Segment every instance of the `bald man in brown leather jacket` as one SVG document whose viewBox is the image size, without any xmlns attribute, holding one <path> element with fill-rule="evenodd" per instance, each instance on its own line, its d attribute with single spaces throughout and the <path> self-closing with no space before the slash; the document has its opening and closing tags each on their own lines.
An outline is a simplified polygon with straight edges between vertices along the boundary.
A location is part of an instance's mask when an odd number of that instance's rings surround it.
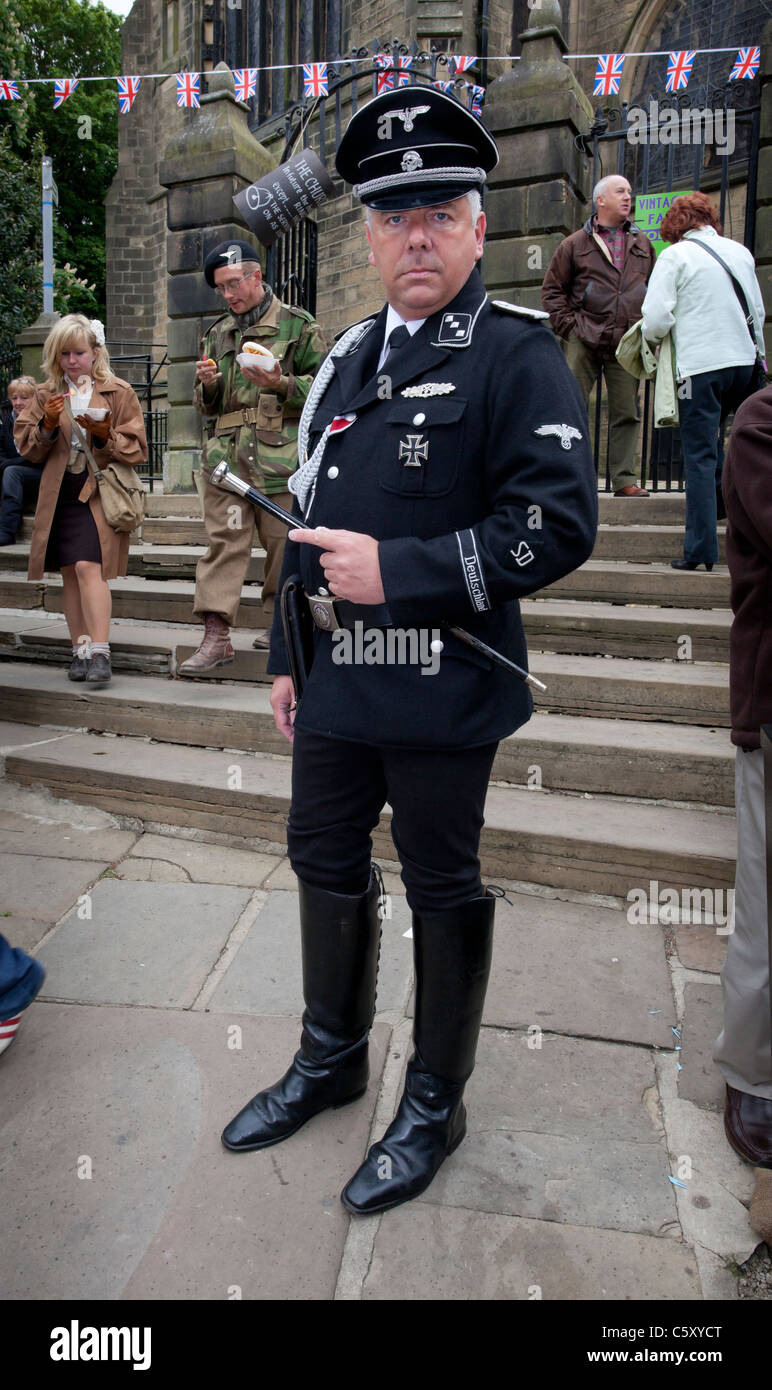
<svg viewBox="0 0 772 1390">
<path fill-rule="evenodd" d="M 599 181 L 593 195 L 597 211 L 582 228 L 559 244 L 552 258 L 542 286 L 542 302 L 556 334 L 566 342 L 566 357 L 587 402 L 593 385 L 602 371 L 607 384 L 610 434 L 610 466 L 613 490 L 616 496 L 646 496 L 636 482 L 635 461 L 639 430 L 638 382 L 616 362 L 615 352 L 622 335 L 641 317 L 641 306 L 656 258 L 652 242 L 629 219 L 632 189 L 623 175 L 611 175 Z"/>
</svg>

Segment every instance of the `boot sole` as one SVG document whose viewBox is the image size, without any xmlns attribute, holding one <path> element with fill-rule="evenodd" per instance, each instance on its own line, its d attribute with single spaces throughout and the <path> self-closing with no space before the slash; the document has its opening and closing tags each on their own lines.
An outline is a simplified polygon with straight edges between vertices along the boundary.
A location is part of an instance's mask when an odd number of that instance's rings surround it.
<svg viewBox="0 0 772 1390">
<path fill-rule="evenodd" d="M 201 667 L 187 670 L 183 667 L 178 668 L 177 675 L 194 677 L 200 675 L 207 674 L 221 667 L 227 666 L 235 663 L 235 655 L 234 657 L 215 662 L 205 667 Z"/>
<path fill-rule="evenodd" d="M 232 1152 L 241 1153 L 252 1152 L 279 1144 L 293 1135 L 306 1124 L 328 1109 L 339 1109 L 361 1098 L 365 1093 L 367 1087 L 365 1086 L 350 1096 L 325 1106 L 321 1109 L 300 1122 L 292 1128 L 285 1131 L 279 1136 L 247 1145 L 234 1145 L 230 1143 L 221 1134 L 221 1142 L 226 1149 Z"/>
<path fill-rule="evenodd" d="M 414 1191 L 408 1196 L 404 1196 L 377 1206 L 371 1206 L 363 1209 L 355 1206 L 345 1197 L 345 1190 L 340 1194 L 340 1199 L 345 1208 L 353 1214 L 360 1216 L 369 1216 L 385 1212 L 416 1198 L 428 1189 L 438 1172 L 439 1167 L 424 1185 Z M 448 1149 L 443 1162 L 454 1153 L 466 1136 L 467 1131 L 465 1125 L 463 1131 Z"/>
</svg>

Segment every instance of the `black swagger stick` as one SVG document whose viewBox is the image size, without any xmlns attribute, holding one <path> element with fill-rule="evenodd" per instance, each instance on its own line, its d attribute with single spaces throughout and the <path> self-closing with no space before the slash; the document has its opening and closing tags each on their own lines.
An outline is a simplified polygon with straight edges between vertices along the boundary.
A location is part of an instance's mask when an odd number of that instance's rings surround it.
<svg viewBox="0 0 772 1390">
<path fill-rule="evenodd" d="M 223 460 L 215 467 L 210 476 L 213 483 L 239 494 L 286 525 L 290 529 L 317 529 L 305 521 L 297 518 L 232 472 L 228 468 L 227 461 Z M 547 688 L 542 682 L 488 645 L 462 628 L 442 622 L 439 626 L 448 631 L 462 642 L 527 683 L 542 691 Z"/>
</svg>

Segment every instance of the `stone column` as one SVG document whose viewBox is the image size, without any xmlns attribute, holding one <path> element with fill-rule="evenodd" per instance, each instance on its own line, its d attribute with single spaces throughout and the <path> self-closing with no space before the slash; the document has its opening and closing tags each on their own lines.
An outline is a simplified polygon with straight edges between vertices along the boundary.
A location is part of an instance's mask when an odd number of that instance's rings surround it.
<svg viewBox="0 0 772 1390">
<path fill-rule="evenodd" d="M 244 228 L 232 200 L 234 195 L 272 169 L 276 161 L 252 135 L 247 126 L 247 106 L 235 100 L 233 75 L 224 63 L 208 75 L 208 93 L 202 95 L 200 109 L 190 111 L 184 126 L 167 145 L 159 174 L 161 184 L 167 189 L 168 349 L 169 451 L 163 486 L 170 491 L 191 489 L 193 471 L 199 467 L 202 436 L 202 419 L 191 403 L 201 330 L 224 311 L 224 305 L 203 278 L 203 258 L 215 244 L 233 237 L 255 244 L 255 237 Z M 264 256 L 256 247 L 256 256 L 264 265 Z"/>
<path fill-rule="evenodd" d="M 30 376 L 41 382 L 44 375 L 42 369 L 42 353 L 43 345 L 49 333 L 61 316 L 57 313 L 42 312 L 33 323 L 16 334 L 15 341 L 22 354 L 22 363 L 21 374 Z"/>
<path fill-rule="evenodd" d="M 522 58 L 488 87 L 482 120 L 498 143 L 501 161 L 488 180 L 489 192 L 484 203 L 488 221 L 485 257 L 482 264 L 484 282 L 491 296 L 540 309 L 542 280 L 557 244 L 585 221 L 590 193 L 591 161 L 575 147 L 575 135 L 588 131 L 593 119 L 592 105 L 579 86 L 569 65 L 561 59 L 568 47 L 562 33 L 559 0 L 545 0 L 531 11 L 528 28 L 522 36 Z"/>
<path fill-rule="evenodd" d="M 760 76 L 761 87 L 760 136 L 756 197 L 756 224 L 755 247 L 757 274 L 766 310 L 767 324 L 772 316 L 772 19 L 765 26 L 762 38 Z M 766 332 L 768 361 L 772 350 L 772 331 L 768 328 Z"/>
</svg>

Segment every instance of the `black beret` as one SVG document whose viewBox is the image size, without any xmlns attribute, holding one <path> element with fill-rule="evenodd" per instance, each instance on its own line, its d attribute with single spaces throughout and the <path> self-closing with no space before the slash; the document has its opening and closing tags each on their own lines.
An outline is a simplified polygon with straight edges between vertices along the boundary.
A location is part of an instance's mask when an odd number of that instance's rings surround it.
<svg viewBox="0 0 772 1390">
<path fill-rule="evenodd" d="M 382 93 L 352 115 L 336 154 L 336 172 L 354 187 L 354 192 L 367 206 L 388 211 L 433 205 L 458 198 L 473 188 L 481 189 L 487 175 L 498 163 L 498 147 L 478 118 L 455 98 L 429 86 L 416 84 Z"/>
<path fill-rule="evenodd" d="M 207 282 L 210 286 L 215 287 L 214 272 L 219 268 L 240 264 L 245 261 L 260 263 L 260 256 L 258 251 L 244 240 L 233 240 L 223 241 L 213 248 L 206 257 L 204 263 L 204 275 Z"/>
</svg>

